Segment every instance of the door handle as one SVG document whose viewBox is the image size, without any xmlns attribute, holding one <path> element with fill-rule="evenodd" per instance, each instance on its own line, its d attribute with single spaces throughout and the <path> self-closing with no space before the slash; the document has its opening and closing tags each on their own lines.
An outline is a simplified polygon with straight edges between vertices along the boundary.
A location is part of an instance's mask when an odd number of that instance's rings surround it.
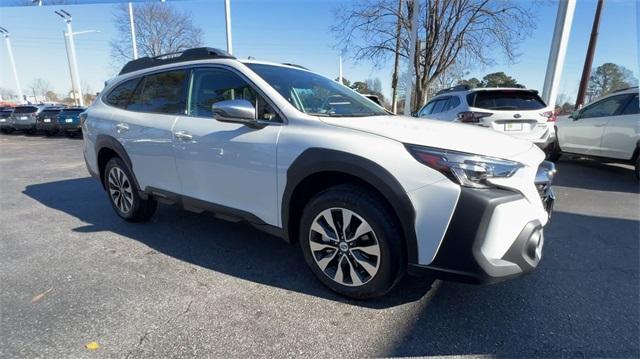
<svg viewBox="0 0 640 359">
<path fill-rule="evenodd" d="M 605 124 L 595 124 L 594 127 L 602 127 L 606 126 L 606 122 Z"/>
<path fill-rule="evenodd" d="M 127 131 L 129 130 L 129 126 L 127 124 L 123 123 L 119 123 L 115 125 L 118 133 L 122 133 Z"/>
<path fill-rule="evenodd" d="M 175 132 L 174 135 L 178 140 L 185 141 L 190 141 L 194 138 L 193 137 L 189 132 L 185 131 L 177 131 L 179 132 Z"/>
</svg>

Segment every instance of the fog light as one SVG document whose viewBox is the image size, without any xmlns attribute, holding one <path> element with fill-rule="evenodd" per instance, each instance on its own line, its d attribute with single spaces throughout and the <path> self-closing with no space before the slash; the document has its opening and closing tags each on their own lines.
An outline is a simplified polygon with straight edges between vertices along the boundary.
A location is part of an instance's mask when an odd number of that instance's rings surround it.
<svg viewBox="0 0 640 359">
<path fill-rule="evenodd" d="M 526 253 L 530 258 L 535 259 L 536 255 L 536 252 L 540 244 L 541 236 L 541 234 L 540 230 L 535 230 L 529 238 L 526 245 Z"/>
</svg>

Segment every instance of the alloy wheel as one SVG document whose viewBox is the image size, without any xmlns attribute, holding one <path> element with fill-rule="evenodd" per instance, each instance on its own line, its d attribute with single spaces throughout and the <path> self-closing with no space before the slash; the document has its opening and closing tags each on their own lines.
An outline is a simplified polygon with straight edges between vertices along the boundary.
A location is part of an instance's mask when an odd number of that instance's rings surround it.
<svg viewBox="0 0 640 359">
<path fill-rule="evenodd" d="M 380 246 L 376 235 L 371 226 L 359 215 L 351 210 L 343 208 L 331 208 L 323 211 L 314 218 L 309 233 L 309 243 L 312 257 L 324 274 L 339 284 L 352 287 L 364 285 L 375 277 L 380 265 Z"/>
<path fill-rule="evenodd" d="M 128 213 L 131 209 L 133 205 L 133 195 L 131 183 L 123 170 L 117 167 L 113 167 L 110 171 L 108 177 L 108 187 L 111 199 L 117 208 L 123 213 Z"/>
</svg>

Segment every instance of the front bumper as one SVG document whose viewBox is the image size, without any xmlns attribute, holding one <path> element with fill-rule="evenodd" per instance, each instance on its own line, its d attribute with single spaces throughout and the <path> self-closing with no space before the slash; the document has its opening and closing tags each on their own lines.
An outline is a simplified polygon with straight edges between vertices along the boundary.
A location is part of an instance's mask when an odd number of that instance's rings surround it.
<svg viewBox="0 0 640 359">
<path fill-rule="evenodd" d="M 541 258 L 544 241 L 543 226 L 530 209 L 530 204 L 521 194 L 501 189 L 491 189 L 483 190 L 462 188 L 457 206 L 434 260 L 428 265 L 410 264 L 409 273 L 413 275 L 429 274 L 441 279 L 480 284 L 494 283 L 515 277 L 531 271 L 536 268 Z"/>
</svg>

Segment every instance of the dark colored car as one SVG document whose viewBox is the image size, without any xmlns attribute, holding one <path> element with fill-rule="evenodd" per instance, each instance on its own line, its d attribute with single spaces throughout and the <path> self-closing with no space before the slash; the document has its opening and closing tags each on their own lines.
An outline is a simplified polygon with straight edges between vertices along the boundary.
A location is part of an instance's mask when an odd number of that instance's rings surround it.
<svg viewBox="0 0 640 359">
<path fill-rule="evenodd" d="M 67 108 L 62 110 L 57 116 L 60 129 L 62 131 L 69 137 L 73 137 L 77 135 L 81 135 L 80 119 L 79 115 L 87 109 L 80 107 L 75 107 L 73 108 Z"/>
<path fill-rule="evenodd" d="M 57 115 L 64 109 L 61 107 L 53 107 L 49 108 L 44 109 L 36 115 L 36 131 L 40 132 L 44 132 L 46 135 L 51 136 L 55 134 L 60 130 L 60 126 L 58 122 Z"/>
<path fill-rule="evenodd" d="M 13 129 L 10 124 L 10 117 L 13 112 L 13 108 L 3 108 L 1 109 L 0 110 L 0 132 L 5 133 L 9 133 L 13 131 Z"/>
<path fill-rule="evenodd" d="M 44 108 L 43 106 L 27 105 L 15 107 L 13 112 L 10 117 L 10 125 L 13 130 L 23 131 L 29 134 L 32 134 L 36 132 L 36 115 Z"/>
</svg>

